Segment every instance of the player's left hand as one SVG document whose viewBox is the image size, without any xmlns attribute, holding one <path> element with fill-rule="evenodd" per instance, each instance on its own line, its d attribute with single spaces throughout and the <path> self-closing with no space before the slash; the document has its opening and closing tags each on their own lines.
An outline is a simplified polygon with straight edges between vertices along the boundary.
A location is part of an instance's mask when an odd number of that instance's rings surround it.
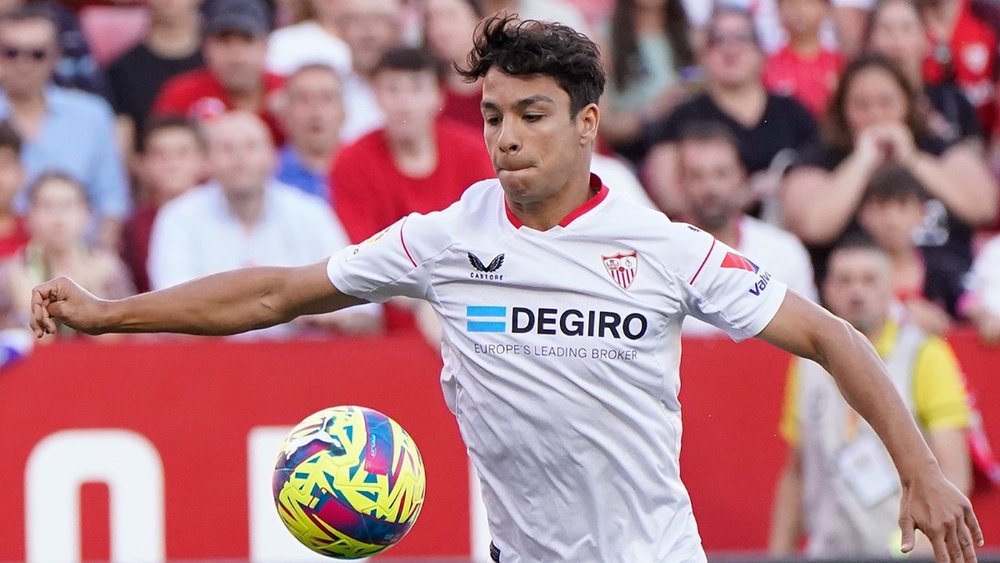
<svg viewBox="0 0 1000 563">
<path fill-rule="evenodd" d="M 971 563 L 977 561 L 975 546 L 982 546 L 984 542 L 982 532 L 968 499 L 939 473 L 933 477 L 917 479 L 903 488 L 899 521 L 902 534 L 901 552 L 908 553 L 913 550 L 915 542 L 915 529 L 919 529 L 926 535 L 932 546 L 936 563 Z"/>
</svg>

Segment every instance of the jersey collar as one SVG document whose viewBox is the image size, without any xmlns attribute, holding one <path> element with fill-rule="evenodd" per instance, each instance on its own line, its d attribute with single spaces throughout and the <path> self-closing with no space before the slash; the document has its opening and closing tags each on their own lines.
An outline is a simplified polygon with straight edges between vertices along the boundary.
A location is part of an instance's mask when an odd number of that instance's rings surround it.
<svg viewBox="0 0 1000 563">
<path fill-rule="evenodd" d="M 609 192 L 608 188 L 604 185 L 602 180 L 595 174 L 591 172 L 589 180 L 589 186 L 593 195 L 589 199 L 567 215 L 559 222 L 558 226 L 565 228 L 572 222 L 593 209 L 603 201 L 605 200 Z M 514 227 L 519 229 L 523 224 L 512 211 L 507 203 L 506 197 L 504 197 L 504 205 L 505 213 L 509 221 Z"/>
</svg>

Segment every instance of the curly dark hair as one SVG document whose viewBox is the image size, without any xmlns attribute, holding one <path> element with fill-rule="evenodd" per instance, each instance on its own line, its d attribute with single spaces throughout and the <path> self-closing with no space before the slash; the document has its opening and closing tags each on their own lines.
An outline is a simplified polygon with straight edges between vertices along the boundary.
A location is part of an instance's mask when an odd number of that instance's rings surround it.
<svg viewBox="0 0 1000 563">
<path fill-rule="evenodd" d="M 597 45 L 584 35 L 565 25 L 534 20 L 520 20 L 516 14 L 494 16 L 484 21 L 477 29 L 474 48 L 468 56 L 466 69 L 455 65 L 460 75 L 471 82 L 483 77 L 493 67 L 506 74 L 517 76 L 538 74 L 552 77 L 570 97 L 570 114 L 574 117 L 588 104 L 597 104 L 604 90 L 606 77 Z"/>
</svg>

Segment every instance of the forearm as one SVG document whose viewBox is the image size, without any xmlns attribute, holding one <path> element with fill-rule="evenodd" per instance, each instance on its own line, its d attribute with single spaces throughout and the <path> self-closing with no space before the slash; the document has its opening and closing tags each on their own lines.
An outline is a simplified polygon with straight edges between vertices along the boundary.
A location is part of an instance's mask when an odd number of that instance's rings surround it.
<svg viewBox="0 0 1000 563">
<path fill-rule="evenodd" d="M 847 225 L 859 205 L 872 172 L 870 167 L 852 155 L 832 172 L 828 174 L 817 172 L 802 173 L 799 177 L 792 176 L 786 185 L 783 204 L 785 208 L 786 222 L 791 230 L 808 244 L 824 244 L 836 237 Z"/>
<path fill-rule="evenodd" d="M 890 380 L 880 359 L 871 345 L 862 335 L 845 322 L 838 320 L 832 329 L 818 331 L 817 353 L 813 359 L 832 375 L 845 398 L 852 408 L 868 422 L 881 439 L 897 467 L 901 480 L 905 485 L 932 468 L 937 469 L 935 458 L 924 440 L 913 419 Z"/>
<path fill-rule="evenodd" d="M 207 335 L 228 335 L 271 326 L 290 320 L 293 315 L 283 307 L 277 298 L 286 279 L 287 268 L 247 268 L 213 275 L 161 290 L 118 300 L 105 302 L 101 330 L 108 332 L 165 332 Z"/>
<path fill-rule="evenodd" d="M 985 166 L 962 155 L 943 160 L 924 153 L 916 153 L 908 168 L 927 190 L 931 197 L 939 200 L 950 211 L 961 220 L 974 226 L 989 223 L 995 217 L 997 205 L 997 186 Z"/>
</svg>

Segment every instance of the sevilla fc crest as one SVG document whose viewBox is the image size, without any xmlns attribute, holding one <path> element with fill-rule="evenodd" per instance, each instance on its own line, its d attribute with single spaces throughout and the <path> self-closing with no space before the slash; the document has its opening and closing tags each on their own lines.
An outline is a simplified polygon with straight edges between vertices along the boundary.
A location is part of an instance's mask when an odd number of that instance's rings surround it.
<svg viewBox="0 0 1000 563">
<path fill-rule="evenodd" d="M 611 256 L 602 256 L 604 265 L 612 279 L 622 288 L 627 290 L 636 276 L 638 261 L 637 254 L 634 250 L 630 252 L 620 252 Z"/>
</svg>

